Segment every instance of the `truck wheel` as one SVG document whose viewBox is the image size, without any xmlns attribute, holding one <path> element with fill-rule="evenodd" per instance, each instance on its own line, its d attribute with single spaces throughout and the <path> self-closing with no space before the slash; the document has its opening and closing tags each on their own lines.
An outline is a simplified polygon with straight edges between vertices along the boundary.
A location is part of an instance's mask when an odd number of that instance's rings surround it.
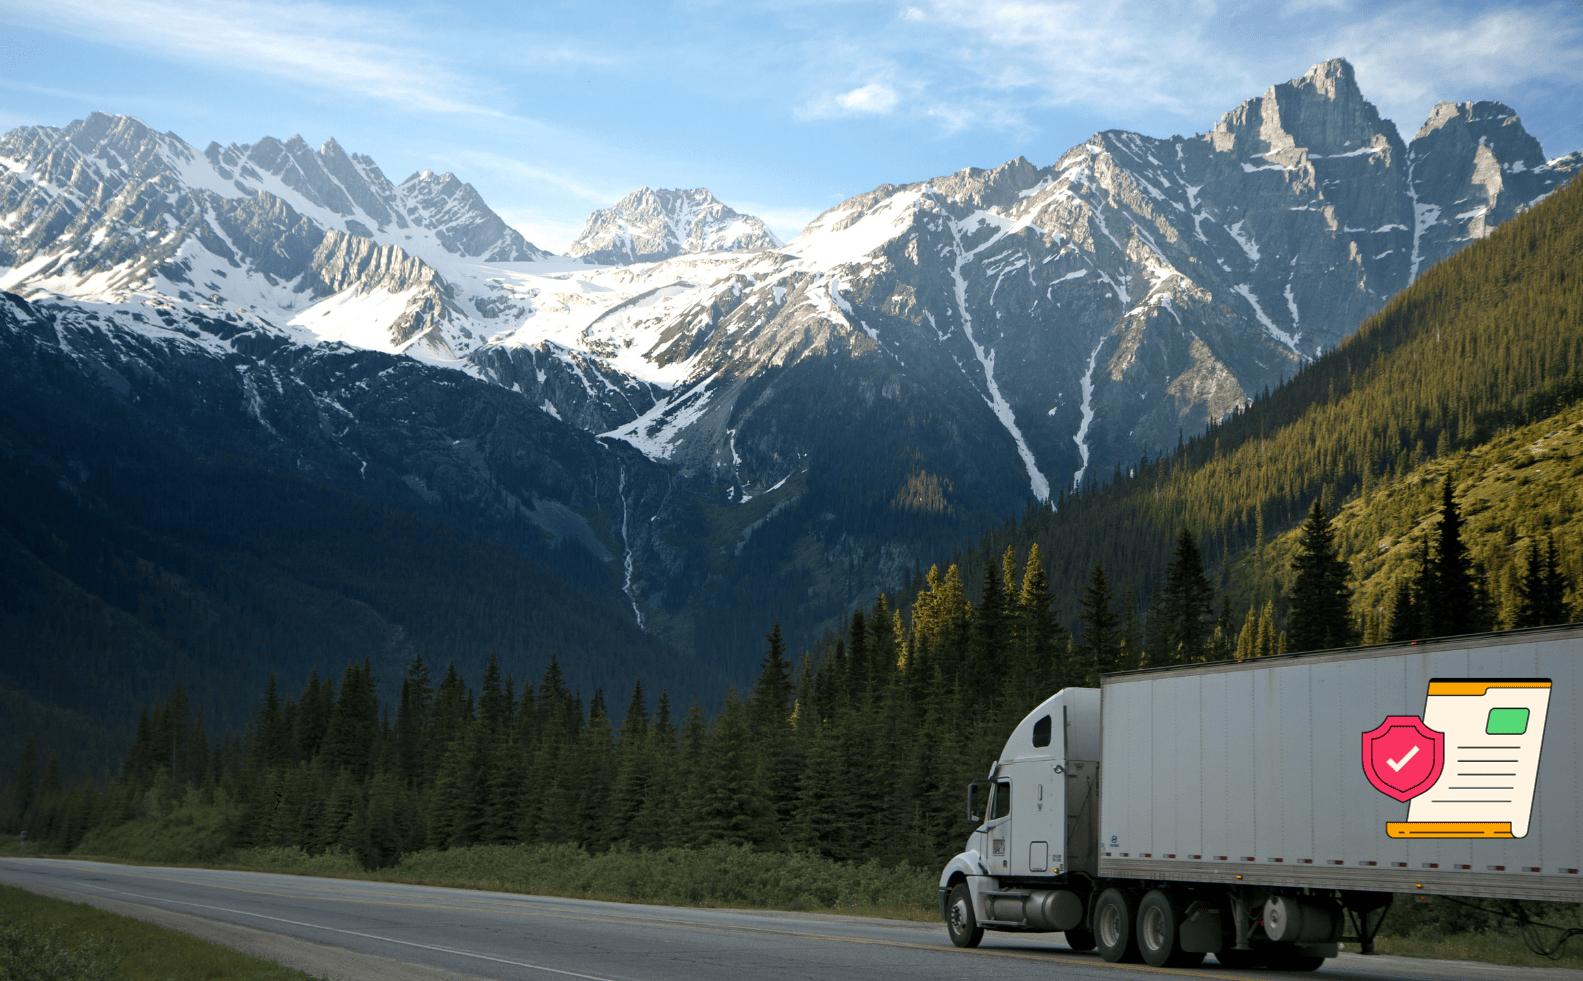
<svg viewBox="0 0 1583 981">
<path fill-rule="evenodd" d="M 1139 962 L 1141 958 L 1135 933 L 1137 903 L 1133 894 L 1111 887 L 1102 893 L 1095 907 L 1094 918 L 1094 930 L 1097 946 L 1104 960 L 1111 963 L 1126 962 Z"/>
<path fill-rule="evenodd" d="M 978 925 L 973 908 L 971 893 L 966 883 L 960 883 L 952 889 L 948 899 L 946 923 L 951 941 L 956 947 L 969 948 L 978 946 L 983 936 L 984 930 Z"/>
<path fill-rule="evenodd" d="M 1064 939 L 1069 948 L 1075 951 L 1084 952 L 1093 950 L 1096 946 L 1096 940 L 1093 932 L 1085 928 L 1075 928 L 1064 932 Z"/>
<path fill-rule="evenodd" d="M 1181 949 L 1179 935 L 1181 912 L 1177 902 L 1167 893 L 1161 890 L 1152 890 L 1144 896 L 1138 907 L 1136 932 L 1139 951 L 1145 963 L 1155 967 L 1174 966 L 1194 966 L 1202 961 L 1203 953 L 1190 953 Z"/>
</svg>

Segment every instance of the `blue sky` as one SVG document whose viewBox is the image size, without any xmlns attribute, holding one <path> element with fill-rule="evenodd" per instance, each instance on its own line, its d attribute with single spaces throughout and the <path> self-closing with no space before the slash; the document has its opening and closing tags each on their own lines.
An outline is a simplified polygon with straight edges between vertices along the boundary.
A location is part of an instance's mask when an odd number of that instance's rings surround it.
<svg viewBox="0 0 1583 981">
<path fill-rule="evenodd" d="M 347 150 L 369 154 L 394 181 L 426 166 L 471 181 L 495 209 L 542 247 L 564 250 L 588 214 L 639 187 L 710 187 L 726 204 L 764 217 L 783 238 L 838 201 L 884 183 L 905 183 L 1023 155 L 1042 166 L 1098 129 L 1123 128 L 1163 137 L 1204 131 L 1226 110 L 1330 56 L 1351 59 L 1364 92 L 1409 139 L 1437 100 L 1498 99 L 1514 107 L 1551 157 L 1583 147 L 1583 4 L 1577 1 L 1464 3 L 1435 0 L 1269 0 L 1265 2 L 1000 0 L 883 3 L 858 0 L 700 0 L 672 3 L 325 3 L 308 0 L 0 0 L 0 130 L 29 123 L 61 126 L 94 110 L 131 114 L 200 146 L 300 134 L 315 146 L 333 135 Z"/>
</svg>

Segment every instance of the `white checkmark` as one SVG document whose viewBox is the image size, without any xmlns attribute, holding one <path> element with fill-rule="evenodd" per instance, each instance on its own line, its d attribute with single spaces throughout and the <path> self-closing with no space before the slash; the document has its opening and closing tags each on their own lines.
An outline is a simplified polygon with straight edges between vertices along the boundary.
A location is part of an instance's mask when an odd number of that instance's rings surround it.
<svg viewBox="0 0 1583 981">
<path fill-rule="evenodd" d="M 1415 746 L 1398 762 L 1387 758 L 1387 763 L 1392 767 L 1394 771 L 1399 772 L 1418 752 L 1420 747 Z"/>
</svg>

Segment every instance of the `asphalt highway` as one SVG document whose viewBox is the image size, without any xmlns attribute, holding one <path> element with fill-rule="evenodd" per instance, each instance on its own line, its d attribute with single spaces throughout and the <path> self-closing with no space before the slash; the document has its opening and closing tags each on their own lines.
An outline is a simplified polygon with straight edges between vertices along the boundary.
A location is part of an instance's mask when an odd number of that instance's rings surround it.
<svg viewBox="0 0 1583 981">
<path fill-rule="evenodd" d="M 501 979 L 577 978 L 592 981 L 734 981 L 747 978 L 802 979 L 1044 979 L 1123 981 L 1167 975 L 1200 978 L 1330 977 L 1359 981 L 1564 981 L 1583 981 L 1583 971 L 1519 968 L 1346 953 L 1310 975 L 1281 975 L 1266 971 L 1229 971 L 1213 963 L 1187 970 L 1106 964 L 1096 954 L 1072 952 L 1054 935 L 986 934 L 982 947 L 968 952 L 951 947 L 942 925 L 842 916 L 646 906 L 386 883 L 212 870 L 140 867 L 67 860 L 0 858 L 0 882 L 137 915 L 249 950 L 327 977 L 475 977 Z"/>
</svg>

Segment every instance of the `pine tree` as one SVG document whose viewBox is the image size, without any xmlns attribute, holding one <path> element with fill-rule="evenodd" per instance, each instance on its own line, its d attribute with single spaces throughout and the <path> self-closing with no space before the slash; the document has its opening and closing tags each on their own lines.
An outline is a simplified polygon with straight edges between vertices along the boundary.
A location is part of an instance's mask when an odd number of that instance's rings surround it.
<svg viewBox="0 0 1583 981">
<path fill-rule="evenodd" d="M 699 844 L 762 845 L 774 837 L 773 814 L 760 778 L 760 769 L 752 747 L 747 706 L 735 692 L 728 695 L 711 737 L 707 738 L 703 764 L 699 772 L 697 804 L 698 812 L 697 835 Z"/>
<path fill-rule="evenodd" d="M 789 712 L 793 691 L 780 624 L 778 619 L 766 639 L 767 649 L 761 662 L 759 675 L 753 691 L 754 723 L 755 730 L 762 734 L 783 727 Z"/>
<path fill-rule="evenodd" d="M 340 694 L 333 704 L 320 751 L 331 771 L 346 767 L 359 783 L 366 778 L 372 766 L 374 745 L 379 733 L 378 702 L 369 662 L 365 659 L 362 664 L 353 663 L 348 666 L 344 675 Z"/>
<path fill-rule="evenodd" d="M 427 769 L 425 752 L 430 733 L 433 693 L 428 670 L 422 658 L 418 654 L 404 677 L 394 725 L 394 736 L 397 771 L 408 786 L 416 786 L 425 777 Z"/>
<path fill-rule="evenodd" d="M 1174 559 L 1167 573 L 1165 588 L 1159 604 L 1163 615 L 1167 650 L 1162 660 L 1155 660 L 1155 652 L 1151 650 L 1151 664 L 1194 663 L 1206 660 L 1208 640 L 1213 627 L 1214 589 L 1207 578 L 1198 546 L 1190 531 L 1183 527 L 1178 538 Z"/>
<path fill-rule="evenodd" d="M 299 702 L 299 721 L 297 741 L 301 759 L 310 760 L 319 753 L 328 727 L 335 702 L 335 695 L 332 684 L 327 680 L 320 682 L 316 668 L 311 673 L 305 690 Z"/>
<path fill-rule="evenodd" d="M 1356 641 L 1350 610 L 1350 568 L 1339 556 L 1332 523 L 1320 500 L 1316 498 L 1311 505 L 1308 518 L 1302 527 L 1298 550 L 1291 561 L 1294 578 L 1287 617 L 1288 647 L 1294 652 L 1318 650 L 1347 646 Z"/>
<path fill-rule="evenodd" d="M 1088 585 L 1083 594 L 1081 620 L 1083 624 L 1082 643 L 1077 649 L 1080 659 L 1087 669 L 1087 683 L 1097 688 L 1100 675 L 1120 668 L 1121 647 L 1120 619 L 1112 608 L 1112 592 L 1108 576 L 1101 565 L 1096 564 L 1091 572 Z"/>
<path fill-rule="evenodd" d="M 1237 639 L 1235 657 L 1240 660 L 1244 660 L 1257 656 L 1259 631 L 1258 627 L 1259 617 L 1257 606 L 1250 605 Z"/>
<path fill-rule="evenodd" d="M 1065 653 L 1070 641 L 1054 614 L 1048 583 L 1038 543 L 1030 544 L 1017 601 L 1017 631 L 1020 653 L 1024 700 L 1034 704 L 1068 684 L 1081 680 L 1066 677 Z"/>
<path fill-rule="evenodd" d="M 1554 538 L 1550 537 L 1542 555 L 1537 541 L 1530 542 L 1525 570 L 1518 586 L 1519 604 L 1514 627 L 1535 627 L 1566 623 L 1570 617 L 1564 598 L 1569 585 L 1561 569 Z"/>
<path fill-rule="evenodd" d="M 801 766 L 799 747 L 790 720 L 793 691 L 779 621 L 766 638 L 767 648 L 753 693 L 749 724 L 758 758 L 758 780 L 766 795 L 770 822 L 764 833 L 767 840 L 778 839 L 781 828 L 789 821 L 796 804 L 797 779 Z M 888 643 L 889 630 L 880 634 L 876 649 Z M 883 596 L 875 612 L 883 613 Z"/>
<path fill-rule="evenodd" d="M 1448 474 L 1444 481 L 1441 515 L 1430 590 L 1427 597 L 1429 636 L 1452 636 L 1478 632 L 1484 628 L 1481 613 L 1485 605 L 1479 592 L 1472 560 L 1462 540 L 1462 520 L 1453 496 L 1452 478 Z"/>
<path fill-rule="evenodd" d="M 26 817 L 36 799 L 38 790 L 37 749 L 33 735 L 30 732 L 19 759 L 18 770 L 14 786 L 13 798 L 16 811 L 15 822 L 18 826 Z"/>
<path fill-rule="evenodd" d="M 1267 600 L 1259 619 L 1255 656 L 1262 657 L 1279 653 L 1281 646 L 1280 637 L 1284 636 L 1284 632 L 1277 632 L 1275 604 L 1273 600 Z"/>
<path fill-rule="evenodd" d="M 853 612 L 849 627 L 846 660 L 847 674 L 841 685 L 843 698 L 846 703 L 853 705 L 861 704 L 869 685 L 870 662 L 868 646 L 868 631 L 864 610 L 860 607 Z"/>
<path fill-rule="evenodd" d="M 976 704 L 985 706 L 1005 684 L 1010 621 L 1005 592 L 997 562 L 987 562 L 985 566 L 980 602 L 973 611 L 969 658 L 970 671 L 964 679 L 964 686 L 972 695 Z"/>
<path fill-rule="evenodd" d="M 271 671 L 263 704 L 260 709 L 255 725 L 255 734 L 252 754 L 249 762 L 259 770 L 294 762 L 289 725 L 283 714 L 278 694 L 275 674 Z"/>
<path fill-rule="evenodd" d="M 1118 669 L 1130 669 L 1141 667 L 1146 656 L 1144 641 L 1144 627 L 1139 616 L 1139 605 L 1133 588 L 1129 586 L 1123 598 L 1120 622 L 1120 645 L 1117 663 Z"/>
<path fill-rule="evenodd" d="M 477 707 L 478 717 L 490 739 L 494 739 L 507 728 L 510 720 L 512 692 L 503 684 L 497 655 L 491 651 L 482 680 Z"/>
<path fill-rule="evenodd" d="M 1392 592 L 1388 637 L 1391 642 L 1397 643 L 1421 639 L 1430 635 L 1426 628 L 1428 599 L 1427 594 L 1433 587 L 1434 566 L 1430 562 L 1427 539 L 1419 544 L 1418 568 L 1412 576 L 1399 579 Z"/>
<path fill-rule="evenodd" d="M 896 616 L 889 610 L 885 595 L 881 593 L 876 599 L 871 615 L 867 619 L 869 638 L 869 649 L 868 656 L 870 665 L 868 694 L 872 700 L 877 697 L 896 675 L 898 660 L 898 643 L 899 635 L 896 629 Z"/>
</svg>

